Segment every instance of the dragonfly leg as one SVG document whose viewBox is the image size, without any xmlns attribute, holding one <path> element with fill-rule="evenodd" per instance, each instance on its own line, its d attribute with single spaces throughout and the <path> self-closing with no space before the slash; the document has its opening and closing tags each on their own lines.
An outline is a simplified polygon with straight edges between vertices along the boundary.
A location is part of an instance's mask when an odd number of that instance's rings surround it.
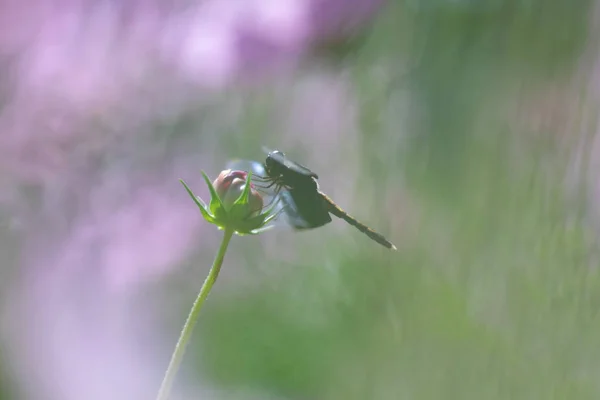
<svg viewBox="0 0 600 400">
<path fill-rule="evenodd" d="M 278 192 L 283 188 L 289 189 L 289 187 L 281 182 L 281 180 L 277 179 L 270 179 L 270 183 L 269 184 L 265 186 L 263 185 L 259 185 L 255 184 L 255 186 L 264 189 L 268 189 L 274 186 L 276 187 L 274 192 Z"/>
<path fill-rule="evenodd" d="M 266 186 L 265 187 L 266 189 L 270 188 L 275 185 L 279 186 L 278 182 L 275 180 L 271 180 L 271 182 Z"/>
<path fill-rule="evenodd" d="M 266 182 L 271 181 L 271 178 L 267 177 L 265 177 L 255 174 L 252 175 L 252 179 L 253 181 Z"/>
<path fill-rule="evenodd" d="M 274 202 L 277 203 L 281 200 L 278 196 L 273 196 L 268 203 L 263 206 L 263 210 L 272 206 Z"/>
<path fill-rule="evenodd" d="M 256 190 L 262 194 L 267 196 L 271 196 L 272 194 L 273 193 L 269 193 L 265 188 L 255 185 Z"/>
</svg>

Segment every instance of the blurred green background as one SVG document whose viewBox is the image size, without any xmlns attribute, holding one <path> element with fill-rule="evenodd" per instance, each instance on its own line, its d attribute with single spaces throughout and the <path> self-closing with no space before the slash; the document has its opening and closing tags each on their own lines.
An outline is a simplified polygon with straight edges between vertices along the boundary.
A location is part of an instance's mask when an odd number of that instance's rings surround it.
<svg viewBox="0 0 600 400">
<path fill-rule="evenodd" d="M 590 222 L 586 186 L 579 171 L 571 175 L 574 148 L 591 139 L 579 117 L 587 98 L 587 81 L 592 71 L 584 57 L 592 43 L 593 31 L 588 22 L 593 5 L 586 1 L 416 1 L 392 3 L 370 28 L 352 41 L 328 44 L 315 53 L 313 61 L 324 63 L 331 73 L 347 76 L 358 110 L 358 129 L 349 153 L 339 143 L 336 151 L 310 149 L 321 145 L 322 139 L 306 135 L 296 140 L 303 145 L 288 150 L 298 160 L 316 168 L 323 181 L 356 180 L 357 185 L 338 201 L 353 213 L 389 235 L 400 249 L 395 253 L 382 250 L 349 227 L 339 227 L 332 236 L 316 231 L 317 241 L 299 238 L 295 256 L 279 257 L 247 247 L 239 258 L 226 259 L 225 270 L 240 263 L 238 284 L 216 286 L 196 332 L 195 363 L 201 373 L 219 386 L 259 392 L 258 398 L 331 399 L 600 399 L 600 283 L 595 254 L 597 226 Z M 233 138 L 222 145 L 244 158 L 252 143 L 277 143 L 277 133 L 269 130 L 282 98 L 262 90 L 242 96 L 244 139 Z M 319 170 L 308 154 L 329 160 Z M 240 239 L 233 246 L 245 246 Z"/>
</svg>

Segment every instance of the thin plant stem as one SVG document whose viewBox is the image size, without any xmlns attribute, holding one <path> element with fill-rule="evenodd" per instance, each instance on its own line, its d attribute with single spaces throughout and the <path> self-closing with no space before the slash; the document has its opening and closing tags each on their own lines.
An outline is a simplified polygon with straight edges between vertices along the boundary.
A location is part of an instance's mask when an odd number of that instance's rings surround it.
<svg viewBox="0 0 600 400">
<path fill-rule="evenodd" d="M 218 277 L 228 245 L 234 233 L 232 229 L 225 229 L 223 239 L 213 264 L 190 311 L 172 355 L 170 362 L 158 393 L 157 400 L 168 400 L 176 375 L 184 355 L 185 350 L 197 321 L 203 304 L 208 296 L 211 289 Z"/>
</svg>

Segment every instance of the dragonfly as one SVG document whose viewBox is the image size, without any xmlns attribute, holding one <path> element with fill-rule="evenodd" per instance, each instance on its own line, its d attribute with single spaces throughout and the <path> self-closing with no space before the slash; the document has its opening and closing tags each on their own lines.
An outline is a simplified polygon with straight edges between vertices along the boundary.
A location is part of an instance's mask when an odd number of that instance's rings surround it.
<svg viewBox="0 0 600 400">
<path fill-rule="evenodd" d="M 272 193 L 272 201 L 278 201 L 282 206 L 275 212 L 284 213 L 288 223 L 294 229 L 299 231 L 317 228 L 332 222 L 331 215 L 342 219 L 379 244 L 389 249 L 396 250 L 395 246 L 381 234 L 377 232 L 347 213 L 328 196 L 319 190 L 318 175 L 306 167 L 290 159 L 280 150 L 269 151 L 264 163 L 253 161 L 239 161 L 230 163 L 230 167 L 239 167 L 244 166 L 253 173 L 252 178 L 257 189 L 265 191 L 270 189 Z"/>
</svg>

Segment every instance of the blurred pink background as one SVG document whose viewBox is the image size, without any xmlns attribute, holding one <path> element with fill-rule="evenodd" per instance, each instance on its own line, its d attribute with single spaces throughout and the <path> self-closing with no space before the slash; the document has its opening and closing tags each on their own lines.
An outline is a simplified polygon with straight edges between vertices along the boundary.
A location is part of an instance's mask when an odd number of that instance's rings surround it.
<svg viewBox="0 0 600 400">
<path fill-rule="evenodd" d="M 21 398 L 50 400 L 147 399 L 155 396 L 179 327 L 162 333 L 159 283 L 203 244 L 198 240 L 212 227 L 205 225 L 177 181 L 181 177 L 198 185 L 200 168 L 217 172 L 229 156 L 216 154 L 220 125 L 235 117 L 235 102 L 220 103 L 232 108 L 190 140 L 170 138 L 179 119 L 202 118 L 194 115 L 236 86 L 256 87 L 293 73 L 309 50 L 317 43 L 344 38 L 371 20 L 383 2 L 374 0 L 231 0 L 162 2 L 158 1 L 5 1 L 0 2 L 0 163 L 0 200 L 10 238 L 19 243 L 13 264 L 5 257 L 3 268 L 4 294 L 3 362 Z M 300 97 L 290 115 L 292 125 L 319 110 L 321 123 L 309 130 L 336 147 L 340 131 L 351 131 L 346 114 L 347 95 L 340 77 L 317 73 L 308 81 L 305 98 Z M 208 249 L 217 238 L 211 230 L 204 244 Z M 200 389 L 188 387 L 191 397 Z M 207 265 L 194 276 L 202 277 Z"/>
</svg>

